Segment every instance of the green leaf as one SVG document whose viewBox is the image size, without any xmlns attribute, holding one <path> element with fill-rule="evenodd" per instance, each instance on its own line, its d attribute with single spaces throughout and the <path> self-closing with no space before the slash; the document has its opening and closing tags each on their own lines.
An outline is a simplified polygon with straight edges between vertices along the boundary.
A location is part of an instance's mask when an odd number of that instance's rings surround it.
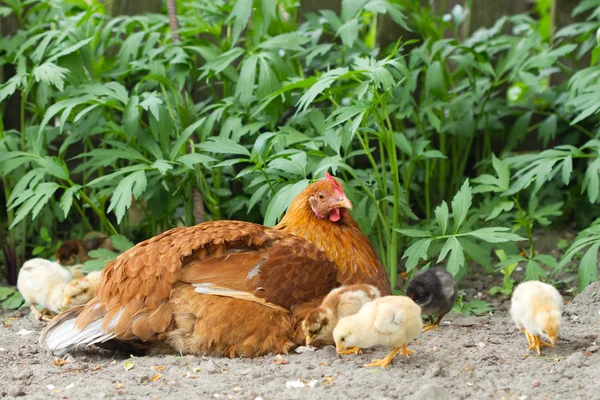
<svg viewBox="0 0 600 400">
<path fill-rule="evenodd" d="M 499 213 L 511 211 L 514 207 L 514 202 L 512 201 L 502 201 L 500 204 L 496 205 L 490 214 L 485 220 L 486 221 L 490 221 L 496 218 L 501 214 Z"/>
<path fill-rule="evenodd" d="M 580 290 L 582 290 L 597 279 L 598 273 L 598 251 L 600 247 L 600 242 L 597 242 L 589 248 L 583 257 L 580 263 L 578 271 Z"/>
<path fill-rule="evenodd" d="M 197 153 L 190 153 L 192 154 L 187 154 L 180 157 L 175 161 L 182 164 L 186 167 L 191 170 L 193 170 L 196 164 L 200 164 L 206 167 L 208 167 L 210 163 L 217 161 L 215 158 L 203 154 Z"/>
<path fill-rule="evenodd" d="M 306 177 L 307 157 L 306 153 L 301 152 L 295 154 L 291 156 L 289 160 L 284 158 L 277 158 L 271 161 L 268 165 L 271 168 L 275 168 L 287 173 L 298 175 L 301 177 Z"/>
<path fill-rule="evenodd" d="M 457 194 L 456 194 L 451 203 L 452 205 L 452 211 L 454 219 L 454 231 L 457 232 L 464 221 L 471 206 L 472 202 L 472 198 L 471 189 L 469 185 L 469 180 L 467 179 L 463 184 L 461 188 Z"/>
<path fill-rule="evenodd" d="M 131 205 L 133 195 L 137 200 L 146 189 L 147 181 L 145 171 L 141 170 L 132 173 L 121 180 L 115 189 L 110 202 L 107 212 L 111 212 L 114 208 L 117 219 L 117 222 L 120 223 L 125 214 L 126 211 Z"/>
<path fill-rule="evenodd" d="M 233 31 L 232 44 L 235 44 L 243 31 L 249 23 L 252 12 L 252 8 L 253 0 L 237 0 L 233 9 L 231 15 L 229 19 L 234 21 L 233 27 Z"/>
<path fill-rule="evenodd" d="M 570 155 L 563 160 L 561 172 L 561 176 L 564 184 L 567 185 L 569 184 L 571 175 L 573 169 L 572 156 Z"/>
<path fill-rule="evenodd" d="M 197 143 L 196 147 L 204 151 L 220 154 L 229 154 L 242 155 L 250 157 L 250 153 L 245 147 L 238 144 L 230 139 L 223 137 L 212 137 L 207 139 L 204 143 L 198 144 Z"/>
<path fill-rule="evenodd" d="M 420 259 L 427 260 L 427 252 L 432 241 L 432 239 L 420 239 L 412 245 L 404 252 L 403 259 L 407 257 L 406 266 L 406 272 L 409 272 L 416 267 Z"/>
<path fill-rule="evenodd" d="M 268 39 L 260 44 L 258 47 L 262 49 L 269 50 L 277 50 L 281 49 L 293 51 L 300 51 L 304 50 L 302 45 L 306 44 L 311 41 L 309 37 L 302 36 L 296 32 L 292 32 L 288 33 L 284 33 Z"/>
<path fill-rule="evenodd" d="M 395 133 L 394 134 L 394 141 L 397 147 L 404 153 L 409 156 L 412 156 L 413 153 L 412 146 L 407 137 L 402 133 L 397 132 Z"/>
<path fill-rule="evenodd" d="M 536 262 L 533 260 L 529 260 L 526 266 L 526 271 L 525 276 L 526 280 L 539 280 L 539 278 L 543 276 L 545 277 L 547 274 L 545 270 Z"/>
<path fill-rule="evenodd" d="M 590 203 L 595 203 L 598 199 L 600 188 L 600 158 L 597 158 L 592 164 L 588 166 L 584 178 L 582 188 L 582 193 L 587 189 L 589 199 Z"/>
<path fill-rule="evenodd" d="M 558 267 L 558 263 L 554 257 L 550 255 L 543 254 L 539 254 L 534 257 L 534 260 L 538 261 L 551 268 L 555 269 Z"/>
<path fill-rule="evenodd" d="M 342 43 L 348 47 L 352 47 L 355 41 L 357 40 L 359 32 L 359 23 L 358 19 L 351 19 L 338 28 L 337 35 L 342 39 Z"/>
<path fill-rule="evenodd" d="M 294 198 L 308 186 L 310 180 L 304 179 L 293 185 L 287 185 L 281 188 L 275 195 L 269 204 L 265 216 L 264 226 L 274 226 L 277 220 L 289 206 Z"/>
<path fill-rule="evenodd" d="M 557 117 L 554 113 L 544 120 L 544 122 L 539 126 L 538 137 L 542 142 L 545 149 L 549 141 L 555 138 L 557 130 Z"/>
<path fill-rule="evenodd" d="M 90 37 L 70 46 L 67 48 L 63 50 L 56 53 L 47 59 L 46 63 L 51 63 L 55 61 L 59 58 L 66 55 L 73 53 L 86 45 L 91 42 L 94 38 L 95 37 Z"/>
<path fill-rule="evenodd" d="M 0 301 L 7 299 L 7 298 L 15 293 L 15 290 L 11 288 L 7 287 L 0 287 Z"/>
<path fill-rule="evenodd" d="M 429 67 L 426 74 L 425 87 L 426 94 L 430 93 L 435 95 L 440 98 L 444 96 L 445 90 L 445 86 L 443 74 L 441 65 L 439 61 L 434 61 Z"/>
<path fill-rule="evenodd" d="M 159 159 L 154 162 L 150 167 L 159 171 L 161 175 L 163 175 L 169 170 L 173 169 L 173 165 L 167 161 L 163 159 Z"/>
<path fill-rule="evenodd" d="M 206 120 L 205 118 L 201 118 L 190 125 L 186 127 L 177 140 L 173 145 L 170 152 L 169 157 L 170 160 L 174 161 L 180 151 L 185 143 L 198 127 L 203 124 Z"/>
<path fill-rule="evenodd" d="M 135 246 L 132 242 L 127 238 L 121 235 L 113 235 L 109 237 L 112 243 L 112 244 L 115 248 L 121 252 L 124 252 Z"/>
<path fill-rule="evenodd" d="M 54 85 L 61 93 L 64 89 L 64 82 L 66 77 L 70 72 L 68 69 L 60 67 L 50 62 L 47 62 L 34 68 L 33 73 L 36 82 L 44 82 L 48 84 Z"/>
<path fill-rule="evenodd" d="M 25 300 L 19 292 L 15 292 L 15 293 L 2 302 L 2 306 L 4 309 L 15 310 L 20 308 L 25 304 Z"/>
<path fill-rule="evenodd" d="M 103 248 L 99 248 L 94 250 L 89 251 L 89 256 L 93 258 L 99 258 L 107 260 L 113 260 L 117 258 L 119 254 L 112 251 L 108 249 Z"/>
<path fill-rule="evenodd" d="M 299 100 L 295 106 L 299 108 L 297 112 L 301 111 L 305 111 L 313 102 L 317 96 L 321 94 L 324 90 L 328 88 L 338 79 L 349 72 L 348 68 L 337 68 L 329 71 L 320 76 L 318 80 L 310 87 Z"/>
<path fill-rule="evenodd" d="M 136 134 L 139 129 L 140 123 L 139 124 L 140 117 L 139 100 L 139 96 L 131 96 L 126 106 L 123 117 L 124 130 L 125 136 L 127 140 L 131 140 Z"/>
<path fill-rule="evenodd" d="M 59 185 L 53 182 L 45 182 L 38 185 L 33 191 L 33 195 L 26 200 L 21 206 L 17 212 L 13 221 L 9 229 L 11 229 L 15 226 L 28 215 L 31 214 L 31 219 L 34 220 L 44 206 L 50 199 L 59 187 Z"/>
<path fill-rule="evenodd" d="M 82 270 L 82 271 L 86 272 L 101 271 L 105 266 L 105 265 L 109 262 L 113 260 L 99 259 L 94 259 L 86 261 L 83 265 Z"/>
<path fill-rule="evenodd" d="M 432 233 L 428 231 L 419 230 L 415 229 L 397 229 L 395 228 L 394 230 L 400 233 L 405 236 L 410 237 L 417 238 L 422 237 L 420 238 L 431 237 Z"/>
<path fill-rule="evenodd" d="M 509 228 L 501 227 L 486 227 L 467 233 L 467 235 L 473 236 L 477 238 L 485 241 L 489 243 L 500 243 L 512 241 L 516 241 L 527 240 L 517 235 L 509 232 L 510 230 Z"/>
<path fill-rule="evenodd" d="M 258 55 L 252 55 L 245 59 L 242 65 L 239 78 L 235 90 L 234 96 L 239 99 L 240 103 L 244 106 L 246 106 L 250 103 L 253 94 L 256 77 L 256 70 L 258 59 Z"/>
<path fill-rule="evenodd" d="M 66 190 L 63 195 L 60 201 L 60 206 L 63 211 L 65 219 L 67 217 L 69 212 L 71 208 L 73 202 L 73 198 L 76 194 L 78 198 L 79 197 L 77 193 L 82 187 L 76 184 Z"/>
<path fill-rule="evenodd" d="M 446 242 L 441 251 L 437 261 L 439 263 L 446 258 L 447 255 L 450 251 L 450 257 L 449 257 L 446 269 L 454 276 L 455 276 L 459 273 L 461 269 L 465 264 L 465 259 L 463 250 L 461 245 L 459 241 L 455 236 L 451 236 Z"/>
<path fill-rule="evenodd" d="M 64 161 L 54 157 L 44 156 L 46 157 L 40 158 L 35 160 L 38 165 L 48 174 L 62 180 L 69 180 L 69 173 L 66 165 Z"/>
<path fill-rule="evenodd" d="M 441 235 L 445 235 L 448 226 L 449 218 L 449 210 L 446 201 L 442 201 L 442 204 L 434 209 L 436 220 L 440 228 Z"/>
</svg>

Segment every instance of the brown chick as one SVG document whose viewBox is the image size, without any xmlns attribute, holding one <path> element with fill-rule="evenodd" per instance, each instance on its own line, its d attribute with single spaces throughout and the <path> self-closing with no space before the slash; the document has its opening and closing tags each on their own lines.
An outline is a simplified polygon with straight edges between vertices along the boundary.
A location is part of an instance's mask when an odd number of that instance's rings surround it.
<svg viewBox="0 0 600 400">
<path fill-rule="evenodd" d="M 115 252 L 119 252 L 114 247 L 109 237 L 99 232 L 90 232 L 84 236 L 82 240 L 78 239 L 73 239 L 65 241 L 56 251 L 56 258 L 59 263 L 64 266 L 71 266 L 79 263 L 83 263 L 91 259 L 88 254 L 89 251 L 95 250 L 101 248 L 107 249 Z"/>
<path fill-rule="evenodd" d="M 101 280 L 101 271 L 96 271 L 80 278 L 74 279 L 64 288 L 64 303 L 62 309 L 64 310 L 79 305 L 85 304 L 96 296 Z"/>
<path fill-rule="evenodd" d="M 305 336 L 307 345 L 317 341 L 328 344 L 333 344 L 333 331 L 339 320 L 340 319 L 355 314 L 361 309 L 363 305 L 375 299 L 380 297 L 380 292 L 375 286 L 364 284 L 355 284 L 340 287 L 333 290 L 324 298 L 322 303 L 307 314 L 302 323 L 302 329 Z M 356 353 L 360 352 L 360 348 L 356 347 L 343 350 L 343 354 Z"/>
<path fill-rule="evenodd" d="M 55 255 L 58 263 L 64 266 L 71 266 L 80 263 L 84 263 L 90 259 L 84 244 L 82 240 L 76 239 L 64 241 L 62 244 L 57 250 Z"/>
</svg>

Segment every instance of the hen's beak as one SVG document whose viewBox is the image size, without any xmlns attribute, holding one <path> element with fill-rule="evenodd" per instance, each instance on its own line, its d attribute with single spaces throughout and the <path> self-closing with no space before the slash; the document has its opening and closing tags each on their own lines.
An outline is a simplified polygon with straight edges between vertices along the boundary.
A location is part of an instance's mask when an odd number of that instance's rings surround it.
<svg viewBox="0 0 600 400">
<path fill-rule="evenodd" d="M 332 205 L 333 207 L 340 208 L 350 209 L 351 210 L 353 206 L 349 199 L 345 196 L 343 196 L 339 198 L 337 202 L 333 202 Z"/>
</svg>

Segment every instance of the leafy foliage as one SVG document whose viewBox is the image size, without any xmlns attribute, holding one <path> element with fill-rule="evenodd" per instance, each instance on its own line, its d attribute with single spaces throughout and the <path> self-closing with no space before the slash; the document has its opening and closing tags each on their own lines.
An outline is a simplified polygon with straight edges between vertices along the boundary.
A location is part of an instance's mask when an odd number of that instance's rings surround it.
<svg viewBox="0 0 600 400">
<path fill-rule="evenodd" d="M 596 279 L 591 262 L 600 239 L 593 234 L 594 225 L 569 250 L 560 264 L 550 255 L 536 254 L 533 231 L 585 210 L 586 226 L 598 214 L 594 207 L 600 197 L 600 143 L 598 139 L 599 47 L 595 40 L 600 4 L 584 1 L 573 12 L 589 14 L 588 21 L 572 24 L 550 36 L 549 1 L 538 4 L 541 19 L 520 15 L 499 18 L 494 25 L 461 38 L 459 31 L 470 10 L 458 7 L 446 18 L 415 0 L 344 0 L 339 15 L 326 9 L 300 16 L 299 3 L 285 0 L 178 1 L 180 41 L 172 42 L 167 15 L 109 16 L 100 0 L 85 2 L 32 0 L 27 5 L 10 1 L 4 10 L 17 16 L 20 30 L 0 46 L 5 54 L 1 60 L 16 71 L 0 87 L 0 108 L 21 116 L 18 126 L 0 126 L 0 161 L 6 205 L 0 228 L 8 230 L 8 241 L 22 259 L 64 237 L 75 236 L 100 225 L 103 231 L 142 240 L 174 226 L 198 224 L 198 198 L 206 219 L 236 218 L 274 225 L 297 193 L 329 170 L 342 179 L 355 206 L 352 214 L 376 246 L 396 286 L 398 259 L 408 273 L 433 262 L 442 263 L 459 278 L 469 272 L 469 265 L 492 266 L 494 249 L 506 252 L 500 268 L 523 262 L 527 279 L 543 278 L 572 259 L 572 255 L 589 246 L 581 267 L 581 287 Z M 378 25 L 384 17 L 394 37 L 411 35 L 414 39 L 386 43 Z M 85 268 L 99 269 L 114 255 L 103 253 Z M 590 66 L 579 70 L 569 67 L 589 55 Z M 538 150 L 532 151 L 523 143 L 534 140 Z M 572 77 L 561 83 L 560 74 Z M 37 234 L 43 226 L 49 235 Z"/>
</svg>

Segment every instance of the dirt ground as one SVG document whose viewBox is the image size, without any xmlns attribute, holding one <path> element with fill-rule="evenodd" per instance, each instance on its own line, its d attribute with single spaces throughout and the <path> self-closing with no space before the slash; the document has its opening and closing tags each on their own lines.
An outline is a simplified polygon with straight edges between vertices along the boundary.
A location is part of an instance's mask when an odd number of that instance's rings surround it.
<svg viewBox="0 0 600 400">
<path fill-rule="evenodd" d="M 339 356 L 332 347 L 281 356 L 270 356 L 257 359 L 229 359 L 189 356 L 129 357 L 125 354 L 91 348 L 57 359 L 38 345 L 38 335 L 44 324 L 27 316 L 15 319 L 5 318 L 0 330 L 0 397 L 83 399 L 107 398 L 144 399 L 160 398 L 243 399 L 405 399 L 577 399 L 600 399 L 600 283 L 594 283 L 566 306 L 560 336 L 555 349 L 544 349 L 541 357 L 528 351 L 525 338 L 514 326 L 506 310 L 507 303 L 497 304 L 494 315 L 466 317 L 456 313 L 449 314 L 440 330 L 424 333 L 411 347 L 416 353 L 409 359 L 397 357 L 390 368 L 367 369 L 362 365 L 376 358 L 383 358 L 388 348 L 367 349 L 359 356 Z"/>
</svg>

